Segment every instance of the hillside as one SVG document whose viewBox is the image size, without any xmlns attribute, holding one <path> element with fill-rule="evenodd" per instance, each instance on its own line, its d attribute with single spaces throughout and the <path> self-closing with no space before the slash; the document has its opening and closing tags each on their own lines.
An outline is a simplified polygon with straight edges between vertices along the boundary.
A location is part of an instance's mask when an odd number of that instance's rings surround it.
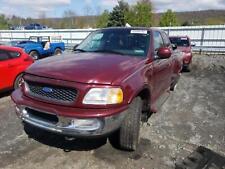
<svg viewBox="0 0 225 169">
<path fill-rule="evenodd" d="M 184 22 L 188 22 L 191 25 L 218 25 L 225 24 L 225 10 L 207 10 L 203 11 L 199 11 L 183 12 L 176 12 L 177 20 L 178 18 L 178 22 L 181 26 Z M 162 14 L 163 13 L 159 13 L 155 15 L 155 24 L 158 25 L 159 23 L 159 19 Z"/>
<path fill-rule="evenodd" d="M 98 16 L 74 16 L 76 17 L 62 18 L 51 18 L 35 19 L 27 18 L 27 19 L 16 17 L 9 20 L 10 25 L 26 25 L 30 23 L 40 23 L 48 26 L 52 28 L 59 29 L 84 28 L 95 28 L 96 23 L 98 18 Z M 201 11 L 181 12 L 176 12 L 176 15 L 178 20 L 178 24 L 187 26 L 190 25 L 218 25 L 225 24 L 225 10 L 204 10 L 206 11 Z M 153 26 L 157 26 L 159 25 L 160 17 L 161 17 L 163 13 L 155 13 L 154 16 Z"/>
</svg>

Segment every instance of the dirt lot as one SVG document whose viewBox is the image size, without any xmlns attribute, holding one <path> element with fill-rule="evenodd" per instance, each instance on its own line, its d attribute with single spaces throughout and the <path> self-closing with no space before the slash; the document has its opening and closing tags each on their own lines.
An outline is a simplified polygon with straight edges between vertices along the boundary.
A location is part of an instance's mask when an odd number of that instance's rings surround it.
<svg viewBox="0 0 225 169">
<path fill-rule="evenodd" d="M 189 73 L 183 73 L 175 92 L 171 93 L 169 99 L 164 105 L 158 113 L 153 115 L 147 124 L 142 127 L 141 137 L 142 137 L 140 146 L 136 152 L 124 152 L 113 148 L 105 139 L 97 140 L 81 140 L 67 141 L 61 137 L 40 131 L 36 131 L 32 138 L 28 138 L 14 112 L 13 104 L 8 96 L 3 96 L 0 100 L 0 168 L 12 169 L 21 168 L 29 168 L 67 169 L 71 168 L 78 169 L 97 169 L 101 168 L 107 169 L 124 168 L 133 169 L 171 169 L 175 167 L 175 162 L 185 157 L 195 150 L 200 145 L 207 147 L 216 152 L 225 155 L 225 56 L 195 56 L 192 71 Z"/>
</svg>

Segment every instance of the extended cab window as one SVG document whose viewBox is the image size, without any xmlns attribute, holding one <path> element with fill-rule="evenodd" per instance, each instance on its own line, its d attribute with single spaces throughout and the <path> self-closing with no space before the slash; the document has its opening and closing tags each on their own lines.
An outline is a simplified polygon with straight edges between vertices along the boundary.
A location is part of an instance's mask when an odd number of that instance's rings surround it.
<svg viewBox="0 0 225 169">
<path fill-rule="evenodd" d="M 159 48 L 164 46 L 164 43 L 161 35 L 160 32 L 155 31 L 153 34 L 154 48 L 154 49 L 156 52 Z"/>
</svg>

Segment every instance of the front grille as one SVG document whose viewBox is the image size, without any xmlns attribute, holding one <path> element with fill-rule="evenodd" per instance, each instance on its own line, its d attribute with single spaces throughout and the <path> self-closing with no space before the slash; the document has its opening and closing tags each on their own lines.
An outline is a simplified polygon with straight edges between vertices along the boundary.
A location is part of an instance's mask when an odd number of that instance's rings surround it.
<svg viewBox="0 0 225 169">
<path fill-rule="evenodd" d="M 77 96 L 77 90 L 72 88 L 57 86 L 44 84 L 33 82 L 26 82 L 27 87 L 30 95 L 34 97 L 35 97 L 52 101 L 52 100 L 58 102 L 74 102 Z"/>
</svg>

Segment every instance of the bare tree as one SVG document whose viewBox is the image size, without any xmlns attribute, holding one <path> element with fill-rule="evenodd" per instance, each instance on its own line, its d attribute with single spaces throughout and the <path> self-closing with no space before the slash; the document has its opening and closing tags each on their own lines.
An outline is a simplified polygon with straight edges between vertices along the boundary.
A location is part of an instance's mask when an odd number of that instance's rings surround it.
<svg viewBox="0 0 225 169">
<path fill-rule="evenodd" d="M 65 23 L 66 27 L 74 28 L 75 26 L 75 21 L 76 23 L 75 19 L 76 20 L 75 16 L 76 18 L 76 13 L 73 11 L 69 9 L 69 10 L 64 11 L 63 17 L 66 19 L 64 20 L 68 23 Z"/>
</svg>

